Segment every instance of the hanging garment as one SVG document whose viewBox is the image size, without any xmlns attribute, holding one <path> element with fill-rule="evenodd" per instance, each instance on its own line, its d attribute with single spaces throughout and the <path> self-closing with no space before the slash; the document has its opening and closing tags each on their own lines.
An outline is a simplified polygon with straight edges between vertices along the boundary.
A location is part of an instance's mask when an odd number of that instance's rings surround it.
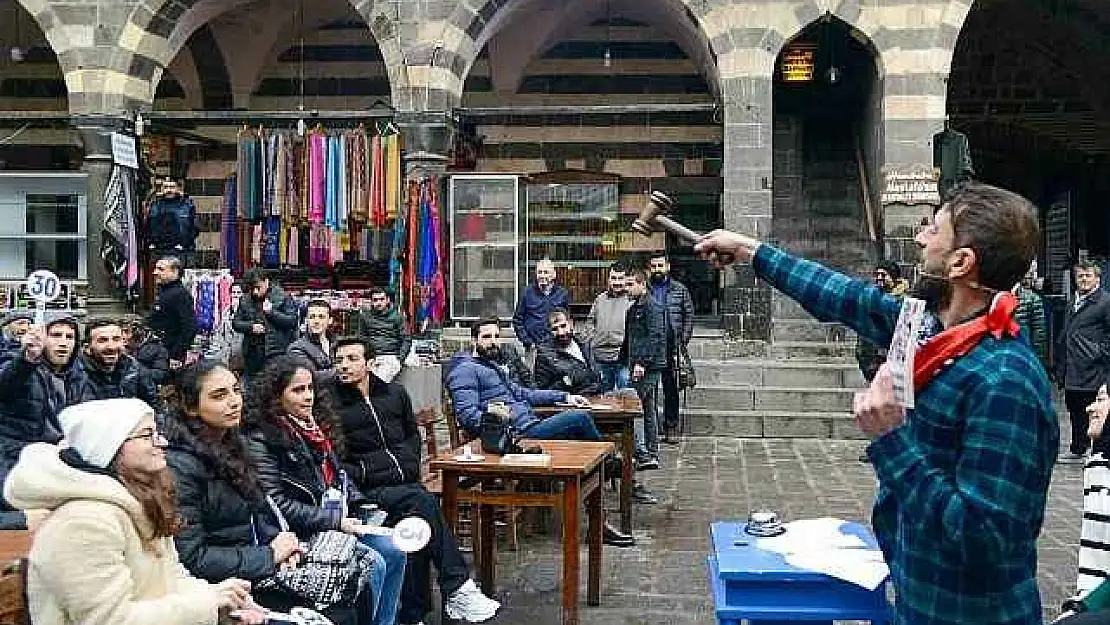
<svg viewBox="0 0 1110 625">
<path fill-rule="evenodd" d="M 440 217 L 439 191 L 440 187 L 438 178 L 432 178 L 428 181 L 430 200 L 429 206 L 430 218 L 431 244 L 434 253 L 432 257 L 429 302 L 429 316 L 432 322 L 438 326 L 442 324 L 445 319 L 446 303 L 446 283 L 443 266 L 445 249 L 443 239 L 442 223 Z"/>
<path fill-rule="evenodd" d="M 270 216 L 264 220 L 261 230 L 261 264 L 267 268 L 276 268 L 280 266 L 280 253 L 281 221 L 279 217 Z"/>
<path fill-rule="evenodd" d="M 325 213 L 324 223 L 331 229 L 338 229 L 338 204 L 340 200 L 341 177 L 342 173 L 340 166 L 340 145 L 338 136 L 329 136 L 328 140 L 326 172 Z"/>
<path fill-rule="evenodd" d="M 350 221 L 363 222 L 367 220 L 369 212 L 369 166 L 367 162 L 367 136 L 364 129 L 360 128 L 350 133 L 348 141 L 348 170 L 350 182 L 350 192 L 348 200 L 348 217 Z"/>
<path fill-rule="evenodd" d="M 410 192 L 408 210 L 408 240 L 404 249 L 407 262 L 403 284 L 405 291 L 405 311 L 408 319 L 414 319 L 416 312 L 416 287 L 415 270 L 416 266 L 415 255 L 419 238 L 420 220 L 421 189 L 419 183 L 415 181 L 410 181 Z"/>
<path fill-rule="evenodd" d="M 402 210 L 394 224 L 394 234 L 390 265 L 390 288 L 392 292 L 397 294 L 397 305 L 400 310 L 404 310 L 403 295 L 405 289 L 404 278 L 404 268 L 403 263 L 404 253 L 407 248 L 409 220 L 407 211 Z M 408 186 L 408 203 L 418 202 L 419 190 L 415 181 L 411 181 Z"/>
<path fill-rule="evenodd" d="M 344 133 L 339 136 L 339 195 L 337 203 L 337 216 L 338 228 L 346 231 L 348 223 L 348 208 L 350 185 L 350 171 L 348 167 L 348 152 L 347 135 Z"/>
<path fill-rule="evenodd" d="M 102 226 L 101 260 L 105 263 L 116 286 L 125 291 L 128 299 L 132 297 L 132 289 L 137 285 L 138 277 L 137 242 L 135 233 L 134 206 L 134 194 L 131 170 L 119 165 L 113 165 L 104 196 L 104 216 Z"/>
<path fill-rule="evenodd" d="M 195 318 L 197 331 L 201 333 L 211 333 L 216 327 L 217 293 L 217 285 L 210 277 L 204 276 L 194 283 Z"/>
<path fill-rule="evenodd" d="M 237 175 L 233 173 L 225 182 L 223 198 L 223 206 L 221 212 L 221 243 L 220 248 L 221 266 L 228 268 L 237 273 L 241 273 L 240 258 L 238 251 L 238 246 Z"/>
<path fill-rule="evenodd" d="M 252 227 L 252 238 L 251 257 L 253 266 L 261 264 L 262 256 L 263 228 L 261 224 L 254 224 Z"/>
<path fill-rule="evenodd" d="M 401 206 L 401 181 L 402 177 L 400 151 L 400 142 L 401 138 L 399 134 L 394 134 L 387 137 L 385 160 L 385 220 L 380 224 L 384 227 L 384 221 L 395 219 Z"/>
<path fill-rule="evenodd" d="M 376 230 L 384 226 L 386 220 L 385 197 L 385 168 L 382 144 L 382 137 L 375 135 L 372 139 L 372 162 L 370 188 L 370 222 Z"/>
<path fill-rule="evenodd" d="M 314 223 L 321 223 L 325 220 L 326 206 L 326 175 L 327 137 L 321 132 L 314 132 L 310 135 L 309 168 L 309 197 L 308 220 Z"/>
<path fill-rule="evenodd" d="M 328 239 L 328 230 L 323 224 L 317 223 L 311 224 L 310 255 L 310 267 L 326 267 L 328 264 L 328 256 L 330 252 L 330 243 Z"/>
<path fill-rule="evenodd" d="M 289 230 L 287 261 L 288 265 L 293 266 L 298 266 L 300 263 L 299 248 L 299 228 L 293 225 Z"/>
<path fill-rule="evenodd" d="M 272 184 L 274 196 L 272 205 L 271 214 L 284 218 L 288 213 L 289 197 L 288 177 L 289 149 L 290 145 L 284 132 L 276 132 L 275 137 L 275 150 L 273 180 Z"/>
</svg>

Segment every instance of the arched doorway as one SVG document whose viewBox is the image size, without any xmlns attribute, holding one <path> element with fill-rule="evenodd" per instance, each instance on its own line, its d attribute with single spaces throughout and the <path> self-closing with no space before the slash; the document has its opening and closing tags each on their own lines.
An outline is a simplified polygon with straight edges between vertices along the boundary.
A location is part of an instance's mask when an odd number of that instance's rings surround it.
<svg viewBox="0 0 1110 625">
<path fill-rule="evenodd" d="M 877 202 L 877 168 L 882 161 L 881 114 L 882 89 L 874 50 L 861 34 L 831 14 L 811 24 L 784 47 L 777 58 L 774 76 L 773 237 L 786 248 L 856 276 L 870 270 L 877 257 L 882 229 Z"/>
<path fill-rule="evenodd" d="M 527 256 L 551 255 L 583 314 L 596 294 L 605 288 L 605 268 L 616 259 L 634 265 L 645 265 L 649 249 L 665 246 L 672 254 L 672 273 L 692 289 L 697 313 L 716 320 L 720 297 L 716 273 L 677 240 L 637 241 L 627 234 L 628 225 L 653 189 L 670 194 L 677 202 L 676 217 L 694 229 L 707 230 L 721 225 L 723 130 L 717 95 L 716 69 L 698 28 L 680 3 L 667 0 L 601 2 L 580 0 L 562 5 L 523 3 L 502 19 L 465 79 L 461 115 L 462 136 L 472 138 L 469 161 L 456 159 L 456 169 L 528 174 L 546 186 L 585 180 L 615 187 L 617 214 L 599 222 L 569 220 L 531 224 L 532 241 Z M 596 235 L 588 250 L 575 243 L 586 231 Z M 542 190 L 533 202 L 539 215 L 547 192 Z M 580 214 L 598 214 L 595 210 L 579 209 Z"/>
</svg>

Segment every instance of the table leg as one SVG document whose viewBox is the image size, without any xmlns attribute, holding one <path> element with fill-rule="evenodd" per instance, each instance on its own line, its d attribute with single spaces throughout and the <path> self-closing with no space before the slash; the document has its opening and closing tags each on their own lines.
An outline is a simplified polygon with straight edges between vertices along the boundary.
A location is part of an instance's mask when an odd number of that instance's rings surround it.
<svg viewBox="0 0 1110 625">
<path fill-rule="evenodd" d="M 496 565 L 495 556 L 496 537 L 495 532 L 494 505 L 482 504 L 480 508 L 480 519 L 481 533 L 480 546 L 479 583 L 484 593 L 488 596 L 492 596 L 494 592 L 495 569 Z"/>
<path fill-rule="evenodd" d="M 442 470 L 442 509 L 448 529 L 455 535 L 457 529 L 458 511 L 457 493 L 458 483 L 458 473 L 453 471 Z"/>
<path fill-rule="evenodd" d="M 587 499 L 587 506 L 589 523 L 588 530 L 588 571 L 587 604 L 591 606 L 600 606 L 602 559 L 603 547 L 602 543 L 604 518 L 603 513 L 603 489 L 600 485 Z"/>
<path fill-rule="evenodd" d="M 622 532 L 629 534 L 633 532 L 632 505 L 633 465 L 634 443 L 634 431 L 632 422 L 626 420 L 622 433 L 622 468 L 620 498 L 620 522 Z"/>
<path fill-rule="evenodd" d="M 578 602 L 580 555 L 579 549 L 580 545 L 580 476 L 566 478 L 562 505 L 564 538 L 563 543 L 562 617 L 562 625 L 579 625 L 578 612 Z"/>
</svg>

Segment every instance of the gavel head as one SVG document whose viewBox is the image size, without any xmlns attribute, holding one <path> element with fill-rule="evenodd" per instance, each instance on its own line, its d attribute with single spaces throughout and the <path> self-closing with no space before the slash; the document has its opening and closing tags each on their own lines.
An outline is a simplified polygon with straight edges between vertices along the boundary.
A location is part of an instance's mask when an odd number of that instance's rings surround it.
<svg viewBox="0 0 1110 625">
<path fill-rule="evenodd" d="M 663 193 L 656 190 L 651 193 L 649 197 L 649 201 L 641 211 L 632 224 L 632 229 L 646 236 L 650 236 L 654 232 L 653 223 L 656 216 L 664 215 L 670 212 L 673 207 L 673 200 Z"/>
</svg>

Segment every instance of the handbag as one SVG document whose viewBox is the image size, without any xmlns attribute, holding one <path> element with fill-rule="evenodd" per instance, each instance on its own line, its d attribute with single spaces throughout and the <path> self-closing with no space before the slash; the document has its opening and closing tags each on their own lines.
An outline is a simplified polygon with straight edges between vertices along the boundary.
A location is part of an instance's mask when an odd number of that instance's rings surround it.
<svg viewBox="0 0 1110 625">
<path fill-rule="evenodd" d="M 302 544 L 303 551 L 300 563 L 295 568 L 279 569 L 275 575 L 259 582 L 256 587 L 263 590 L 277 590 L 295 597 L 314 610 L 321 611 L 340 604 L 352 604 L 366 586 L 373 567 L 373 554 L 369 548 L 359 542 L 356 536 L 333 530 L 327 530 L 316 534 Z M 272 499 L 267 495 L 267 500 L 283 532 L 289 530 L 289 525 Z"/>
<path fill-rule="evenodd" d="M 686 346 L 680 347 L 677 361 L 677 385 L 680 390 L 693 388 L 697 385 L 696 373 L 694 368 Z"/>
<path fill-rule="evenodd" d="M 512 425 L 512 413 L 504 403 L 490 402 L 482 416 L 480 424 L 480 439 L 484 453 L 500 455 L 519 453 L 524 452 L 517 441 L 516 435 Z"/>
</svg>

